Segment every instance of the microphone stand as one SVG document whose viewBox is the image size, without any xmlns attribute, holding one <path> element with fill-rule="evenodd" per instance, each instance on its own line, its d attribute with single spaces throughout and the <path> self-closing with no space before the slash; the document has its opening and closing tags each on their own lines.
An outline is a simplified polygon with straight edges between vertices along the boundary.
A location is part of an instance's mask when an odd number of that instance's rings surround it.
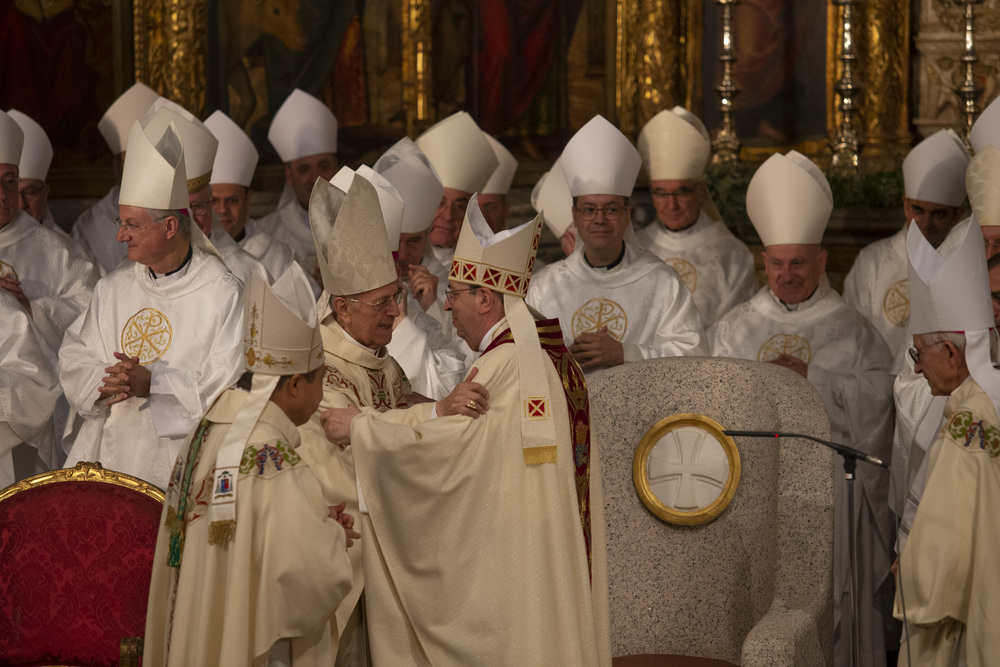
<svg viewBox="0 0 1000 667">
<path fill-rule="evenodd" d="M 859 460 L 888 469 L 889 465 L 877 458 L 845 445 L 802 434 L 758 431 L 724 430 L 724 434 L 733 437 L 792 437 L 805 439 L 827 446 L 843 456 L 844 464 L 844 477 L 847 483 L 848 506 L 850 527 L 849 534 L 851 598 L 852 602 L 852 622 L 851 651 L 852 665 L 856 667 L 860 664 L 859 655 L 859 605 L 857 572 L 856 527 L 854 519 L 854 487 L 856 464 Z"/>
</svg>

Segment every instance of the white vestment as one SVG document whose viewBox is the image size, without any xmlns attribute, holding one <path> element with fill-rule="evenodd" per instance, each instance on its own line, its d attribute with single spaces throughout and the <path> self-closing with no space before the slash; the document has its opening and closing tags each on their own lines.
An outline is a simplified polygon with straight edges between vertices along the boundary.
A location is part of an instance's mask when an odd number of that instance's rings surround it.
<svg viewBox="0 0 1000 667">
<path fill-rule="evenodd" d="M 70 328 L 59 351 L 60 380 L 74 414 L 84 418 L 65 465 L 71 466 L 80 461 L 100 461 L 108 468 L 132 474 L 164 488 L 184 437 L 205 413 L 215 397 L 238 378 L 243 368 L 242 289 L 238 280 L 214 257 L 194 247 L 191 261 L 176 273 L 154 279 L 145 265 L 129 264 L 105 276 L 98 284 L 88 309 Z M 152 372 L 149 398 L 132 397 L 111 406 L 96 403 L 106 368 L 117 363 L 114 352 L 135 356 Z"/>
<path fill-rule="evenodd" d="M 903 369 L 905 349 L 910 345 L 910 338 L 907 332 L 910 306 L 908 288 L 906 240 L 908 225 L 904 225 L 903 229 L 892 236 L 875 242 L 861 249 L 844 283 L 843 296 L 845 302 L 864 316 L 881 334 L 894 357 L 893 373 L 898 373 Z"/>
<path fill-rule="evenodd" d="M 180 452 L 168 487 L 154 557 L 146 626 L 143 660 L 145 665 L 240 667 L 265 664 L 274 643 L 290 638 L 293 665 L 332 666 L 336 647 L 331 642 L 329 619 L 351 584 L 344 529 L 328 515 L 317 480 L 295 451 L 300 439 L 295 426 L 278 406 L 269 401 L 248 439 L 238 474 L 235 529 L 230 543 L 210 544 L 210 501 L 217 454 L 248 393 L 231 388 L 220 396 Z"/>
<path fill-rule="evenodd" d="M 260 231 L 291 247 L 295 254 L 296 259 L 308 275 L 315 276 L 318 268 L 315 244 L 312 234 L 307 209 L 300 205 L 296 198 L 289 202 L 272 213 L 254 222 L 254 232 Z"/>
<path fill-rule="evenodd" d="M 660 357 L 708 355 L 708 346 L 697 309 L 687 288 L 676 272 L 650 252 L 625 243 L 625 254 L 620 264 L 610 270 L 591 268 L 585 260 L 582 244 L 566 259 L 551 264 L 532 276 L 526 302 L 546 317 L 559 319 L 567 347 L 581 334 L 607 327 L 609 334 L 623 345 L 625 363 Z"/>
<path fill-rule="evenodd" d="M 445 332 L 439 322 L 423 310 L 412 296 L 408 296 L 407 315 L 393 331 L 390 343 L 386 346 L 388 352 L 403 370 L 414 392 L 435 400 L 440 400 L 447 396 L 464 377 L 467 357 Z"/>
<path fill-rule="evenodd" d="M 709 331 L 713 355 L 769 362 L 782 353 L 796 357 L 808 363 L 808 379 L 821 395 L 830 420 L 831 439 L 887 461 L 891 452 L 891 356 L 880 335 L 861 315 L 846 305 L 823 276 L 816 291 L 791 312 L 765 286 L 750 300 L 728 311 Z M 884 613 L 875 606 L 876 593 L 889 573 L 894 535 L 887 501 L 888 471 L 862 462 L 857 465 L 855 488 L 854 518 L 857 525 L 861 666 L 885 665 Z M 835 665 L 846 665 L 849 658 L 851 615 L 849 564 L 850 560 L 847 486 L 843 474 L 843 460 L 838 454 L 835 458 L 834 586 L 835 642 Z"/>
<path fill-rule="evenodd" d="M 216 248 L 227 267 L 244 285 L 248 284 L 252 275 L 257 272 L 262 272 L 266 277 L 269 284 L 273 281 L 274 274 L 270 273 L 259 260 L 239 246 L 220 225 L 215 225 L 209 239 Z"/>
<path fill-rule="evenodd" d="M 639 244 L 658 256 L 676 271 L 685 282 L 699 311 L 703 325 L 706 329 L 734 306 L 751 298 L 758 290 L 753 257 L 746 245 L 734 236 L 723 222 L 712 219 L 703 210 L 693 225 L 681 231 L 672 231 L 656 220 L 637 233 Z"/>
<path fill-rule="evenodd" d="M 901 553 L 895 611 L 897 618 L 903 619 L 903 601 L 909 628 L 909 657 L 915 667 L 944 667 L 967 664 L 971 667 L 990 667 L 1000 664 L 1000 570 L 995 565 L 1000 546 L 996 509 L 1000 504 L 1000 424 L 993 401 L 970 376 L 949 396 L 944 410 L 945 422 L 928 455 L 926 487 L 908 540 Z M 904 641 L 900 654 L 900 665 L 907 665 L 907 645 Z"/>
<path fill-rule="evenodd" d="M 11 451 L 20 444 L 26 443 L 36 450 L 39 461 L 48 469 L 55 467 L 56 452 L 52 421 L 53 410 L 62 391 L 58 381 L 56 355 L 46 343 L 40 332 L 26 312 L 13 296 L 4 290 L 0 290 L 0 490 L 15 482 Z"/>
<path fill-rule="evenodd" d="M 366 408 L 351 424 L 351 443 L 367 512 L 362 512 L 368 622 L 375 665 L 544 665 L 581 667 L 611 664 L 604 508 L 598 447 L 591 442 L 588 459 L 580 424 L 589 417 L 581 372 L 559 372 L 549 360 L 544 361 L 556 436 L 557 457 L 554 463 L 530 465 L 525 462 L 520 425 L 522 412 L 516 346 L 511 342 L 488 349 L 476 363 L 476 380 L 490 391 L 490 411 L 476 420 L 461 415 L 431 419 L 432 404 L 381 413 Z M 588 492 L 589 516 L 582 519 L 578 487 Z M 579 487 L 575 464 L 589 471 L 589 487 Z M 590 564 L 582 526 L 591 530 Z M 509 330 L 500 326 L 497 338 L 509 337 Z M 561 364 L 573 364 L 563 347 Z M 575 432 L 570 430 L 570 414 L 574 415 Z M 571 406 L 564 391 L 575 398 Z"/>
<path fill-rule="evenodd" d="M 112 271 L 127 257 L 127 245 L 116 240 L 118 229 L 115 221 L 119 216 L 118 200 L 121 186 L 115 185 L 98 203 L 85 211 L 77 218 L 71 229 L 71 234 L 89 254 L 97 260 L 102 275 Z"/>
<path fill-rule="evenodd" d="M 16 219 L 0 230 L 0 276 L 12 274 L 20 281 L 22 290 L 31 304 L 32 318 L 53 350 L 57 350 L 61 344 L 65 331 L 87 306 L 99 276 L 97 270 L 73 241 L 42 226 L 24 211 L 19 211 Z"/>
</svg>

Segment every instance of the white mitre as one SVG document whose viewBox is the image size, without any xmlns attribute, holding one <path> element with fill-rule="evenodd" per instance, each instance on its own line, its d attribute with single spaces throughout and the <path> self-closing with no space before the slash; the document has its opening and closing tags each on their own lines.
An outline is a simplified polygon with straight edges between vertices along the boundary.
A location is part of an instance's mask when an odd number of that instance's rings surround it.
<svg viewBox="0 0 1000 667">
<path fill-rule="evenodd" d="M 498 165 L 488 181 L 481 190 L 481 194 L 489 194 L 508 195 L 518 164 L 518 162 L 512 153 L 499 141 L 484 131 L 484 136 L 489 143 L 498 161 Z"/>
<path fill-rule="evenodd" d="M 430 161 L 411 139 L 404 137 L 383 154 L 376 162 L 373 168 L 395 187 L 404 204 L 401 232 L 409 234 L 423 232 L 429 228 L 443 196 L 443 185 Z"/>
<path fill-rule="evenodd" d="M 0 110 L 0 164 L 19 165 L 24 142 L 24 134 L 19 125 L 10 115 Z"/>
<path fill-rule="evenodd" d="M 160 98 L 159 94 L 141 82 L 137 82 L 126 91 L 111 105 L 98 124 L 98 128 L 113 154 L 117 155 L 126 151 L 128 141 L 133 123 L 141 119 L 156 100 Z"/>
<path fill-rule="evenodd" d="M 324 288 L 327 293 L 337 296 L 353 295 L 382 287 L 398 279 L 388 239 L 376 186 L 364 178 L 353 178 L 347 193 L 322 178 L 317 181 L 310 196 L 309 217 Z"/>
<path fill-rule="evenodd" d="M 534 219 L 515 228 L 493 233 L 479 207 L 475 194 L 470 200 L 457 243 L 449 279 L 456 282 L 487 288 L 503 294 L 504 311 L 517 352 L 518 362 L 518 382 L 522 404 L 520 425 L 522 436 L 523 459 L 527 465 L 535 465 L 555 462 L 557 457 L 554 417 L 544 365 L 552 362 L 542 349 L 534 316 L 524 301 L 532 273 L 544 217 L 541 213 Z"/>
<path fill-rule="evenodd" d="M 249 188 L 260 157 L 251 139 L 231 118 L 218 109 L 204 123 L 219 143 L 212 169 L 210 184 L 234 184 Z"/>
<path fill-rule="evenodd" d="M 969 164 L 966 173 L 966 187 L 974 218 L 982 226 L 1000 226 L 1000 149 L 992 145 L 985 145 L 980 147 L 976 155 Z"/>
<path fill-rule="evenodd" d="M 271 286 L 262 274 L 254 273 L 244 290 L 244 343 L 245 369 L 254 373 L 251 390 L 236 416 L 219 449 L 216 460 L 210 512 L 209 543 L 224 545 L 232 539 L 235 531 L 238 470 L 250 436 L 281 376 L 307 373 L 322 368 L 325 361 L 314 296 L 304 272 L 295 261 Z"/>
<path fill-rule="evenodd" d="M 53 156 L 53 150 L 52 145 L 44 129 L 34 120 L 25 114 L 12 108 L 7 114 L 18 124 L 23 133 L 23 145 L 19 165 L 19 177 L 25 179 L 46 180 Z"/>
<path fill-rule="evenodd" d="M 572 213 L 573 201 L 568 185 L 557 160 L 549 171 L 543 174 L 533 189 L 530 198 L 531 205 L 538 213 L 542 213 L 546 225 L 558 240 L 573 224 L 573 218 Z"/>
<path fill-rule="evenodd" d="M 970 131 L 969 140 L 974 152 L 978 154 L 985 145 L 1000 145 L 1000 98 L 996 98 L 979 114 Z"/>
<path fill-rule="evenodd" d="M 297 87 L 289 96 L 274 115 L 267 136 L 282 161 L 288 163 L 294 160 L 322 153 L 337 154 L 337 140 L 338 122 L 332 111 L 320 100 Z"/>
<path fill-rule="evenodd" d="M 361 165 L 356 172 L 347 167 L 342 167 L 330 182 L 345 193 L 349 191 L 351 183 L 356 175 L 366 179 L 376 187 L 390 250 L 398 248 L 404 210 L 404 203 L 397 190 L 388 180 L 365 165 Z"/>
<path fill-rule="evenodd" d="M 572 197 L 603 194 L 630 197 L 642 163 L 640 154 L 624 134 L 602 116 L 597 115 L 581 128 L 569 141 L 559 159 Z"/>
<path fill-rule="evenodd" d="M 748 215 L 765 247 L 780 245 L 815 245 L 820 244 L 833 207 L 832 191 L 823 173 L 807 158 L 794 150 L 785 155 L 775 153 L 760 166 L 750 181 L 746 196 L 746 207 Z"/>
<path fill-rule="evenodd" d="M 171 124 L 179 132 L 184 151 L 185 172 L 187 176 L 187 193 L 199 192 L 209 185 L 213 166 L 218 146 L 218 141 L 209 129 L 199 120 L 180 106 L 161 97 L 153 106 L 143 121 L 144 130 L 151 142 L 156 143 Z"/>
<path fill-rule="evenodd" d="M 969 154 L 963 142 L 953 130 L 945 129 L 937 132 L 914 146 L 903 161 L 904 192 L 907 198 L 949 206 L 962 206 L 965 199 L 965 173 L 970 160 Z"/>
<path fill-rule="evenodd" d="M 129 149 L 126 154 L 119 199 L 120 205 L 152 209 L 173 210 L 187 209 L 189 203 L 186 175 L 183 157 L 183 147 L 178 130 L 170 124 L 154 144 L 146 134 L 137 119 L 133 125 L 128 140 Z"/>
<path fill-rule="evenodd" d="M 444 187 L 470 193 L 480 192 L 499 165 L 496 155 L 479 127 L 467 112 L 457 112 L 434 125 L 417 138 L 416 144 L 431 162 Z"/>
</svg>

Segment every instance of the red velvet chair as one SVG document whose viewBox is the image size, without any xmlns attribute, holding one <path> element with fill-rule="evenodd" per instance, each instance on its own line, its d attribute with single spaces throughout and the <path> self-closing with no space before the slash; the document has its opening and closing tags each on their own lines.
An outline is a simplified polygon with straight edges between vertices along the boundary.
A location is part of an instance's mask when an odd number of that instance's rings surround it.
<svg viewBox="0 0 1000 667">
<path fill-rule="evenodd" d="M 103 666 L 137 664 L 144 628 L 153 557 L 164 495 L 157 487 L 136 478 L 109 470 L 96 463 L 79 463 L 75 468 L 58 470 L 31 477 L 0 491 L 0 665 L 70 665 Z"/>
</svg>

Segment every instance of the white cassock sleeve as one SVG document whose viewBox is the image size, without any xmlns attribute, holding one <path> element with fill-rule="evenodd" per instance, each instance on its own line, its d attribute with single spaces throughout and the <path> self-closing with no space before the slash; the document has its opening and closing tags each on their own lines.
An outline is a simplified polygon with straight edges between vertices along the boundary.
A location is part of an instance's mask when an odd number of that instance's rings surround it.
<svg viewBox="0 0 1000 667">
<path fill-rule="evenodd" d="M 387 346 L 389 354 L 397 361 L 409 380 L 414 392 L 438 401 L 448 395 L 461 380 L 465 372 L 465 356 L 461 351 L 442 330 L 440 324 L 432 317 L 418 308 L 402 321 L 393 332 L 392 340 Z"/>
</svg>

